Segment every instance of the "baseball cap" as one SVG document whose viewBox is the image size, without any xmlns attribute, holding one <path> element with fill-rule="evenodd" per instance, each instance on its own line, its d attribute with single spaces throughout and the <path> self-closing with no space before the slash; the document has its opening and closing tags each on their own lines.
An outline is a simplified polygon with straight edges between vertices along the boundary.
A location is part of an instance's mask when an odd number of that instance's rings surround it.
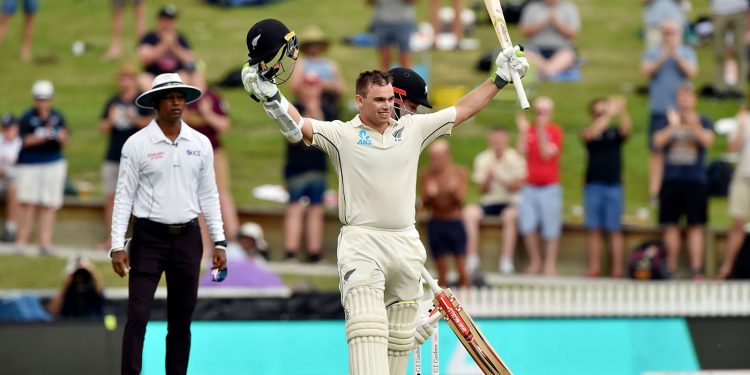
<svg viewBox="0 0 750 375">
<path fill-rule="evenodd" d="M 52 83 L 48 80 L 38 80 L 33 84 L 31 92 L 33 98 L 38 99 L 51 99 L 54 93 L 54 88 Z"/>
<path fill-rule="evenodd" d="M 252 222 L 245 222 L 241 227 L 239 233 L 239 237 L 246 237 L 255 240 L 257 248 L 260 250 L 266 250 L 268 246 L 267 242 L 264 239 L 264 235 L 261 226 L 256 223 Z"/>
<path fill-rule="evenodd" d="M 7 112 L 2 115 L 2 128 L 6 128 L 11 126 L 17 123 L 17 120 L 13 114 L 9 112 Z"/>
<path fill-rule="evenodd" d="M 177 9 L 175 5 L 171 4 L 165 4 L 160 10 L 158 14 L 159 19 L 160 18 L 173 18 L 171 19 L 177 18 Z"/>
</svg>

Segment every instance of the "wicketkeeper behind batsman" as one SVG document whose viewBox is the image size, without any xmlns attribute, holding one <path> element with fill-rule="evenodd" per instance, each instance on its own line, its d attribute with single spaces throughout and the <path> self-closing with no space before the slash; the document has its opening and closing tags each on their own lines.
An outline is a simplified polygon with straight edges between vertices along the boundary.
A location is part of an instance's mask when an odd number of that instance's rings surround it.
<svg viewBox="0 0 750 375">
<path fill-rule="evenodd" d="M 391 74 L 377 70 L 362 72 L 357 79 L 355 100 L 360 113 L 351 120 L 327 122 L 301 117 L 297 109 L 279 92 L 276 83 L 284 69 L 282 59 L 296 57 L 296 36 L 278 20 L 268 19 L 255 24 L 248 32 L 247 40 L 250 59 L 241 72 L 246 91 L 256 100 L 260 100 L 269 116 L 277 121 L 284 135 L 293 143 L 303 139 L 306 144 L 318 147 L 329 156 L 339 179 L 339 218 L 344 225 L 339 235 L 337 252 L 340 287 L 346 318 L 346 335 L 349 348 L 349 366 L 351 374 L 405 374 L 409 353 L 415 344 L 415 318 L 418 308 L 417 301 L 423 292 L 419 277 L 427 256 L 415 226 L 415 196 L 419 153 L 433 141 L 476 114 L 511 80 L 510 69 L 515 70 L 522 78 L 528 70 L 528 63 L 518 48 L 509 48 L 498 56 L 496 75 L 465 95 L 453 106 L 431 114 L 402 116 L 397 120 L 393 120 L 394 100 Z"/>
</svg>

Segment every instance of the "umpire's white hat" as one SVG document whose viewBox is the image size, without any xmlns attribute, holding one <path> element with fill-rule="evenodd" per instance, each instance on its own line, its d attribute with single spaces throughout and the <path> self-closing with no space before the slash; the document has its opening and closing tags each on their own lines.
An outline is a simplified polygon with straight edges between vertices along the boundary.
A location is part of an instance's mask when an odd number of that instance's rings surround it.
<svg viewBox="0 0 750 375">
<path fill-rule="evenodd" d="M 184 84 L 179 74 L 175 73 L 164 73 L 155 77 L 153 81 L 151 90 L 148 91 L 142 94 L 136 99 L 136 104 L 140 107 L 153 109 L 155 99 L 168 90 L 181 90 L 185 96 L 186 103 L 190 103 L 199 99 L 202 94 L 201 90 L 193 86 Z"/>
</svg>

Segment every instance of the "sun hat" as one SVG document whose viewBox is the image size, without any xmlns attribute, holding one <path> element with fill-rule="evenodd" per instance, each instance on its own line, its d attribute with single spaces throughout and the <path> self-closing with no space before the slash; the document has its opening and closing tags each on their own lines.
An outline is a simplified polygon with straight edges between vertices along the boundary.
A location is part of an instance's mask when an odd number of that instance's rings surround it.
<svg viewBox="0 0 750 375">
<path fill-rule="evenodd" d="M 241 227 L 239 233 L 239 237 L 244 237 L 253 239 L 256 243 L 256 247 L 260 250 L 267 250 L 268 245 L 264 238 L 263 230 L 260 225 L 254 222 L 245 222 Z"/>
<path fill-rule="evenodd" d="M 31 92 L 33 98 L 38 99 L 47 100 L 52 99 L 54 92 L 54 88 L 52 82 L 48 80 L 38 80 L 33 84 Z"/>
<path fill-rule="evenodd" d="M 186 105 L 199 99 L 202 94 L 201 90 L 193 86 L 184 84 L 179 74 L 175 73 L 164 73 L 155 77 L 153 81 L 151 90 L 148 91 L 142 94 L 136 99 L 136 103 L 139 107 L 153 109 L 154 100 L 166 91 L 178 90 L 182 91 L 185 96 Z"/>
<path fill-rule="evenodd" d="M 311 45 L 320 45 L 324 50 L 329 46 L 329 41 L 321 29 L 315 26 L 311 26 L 304 30 L 300 37 L 300 48 L 303 49 Z"/>
</svg>

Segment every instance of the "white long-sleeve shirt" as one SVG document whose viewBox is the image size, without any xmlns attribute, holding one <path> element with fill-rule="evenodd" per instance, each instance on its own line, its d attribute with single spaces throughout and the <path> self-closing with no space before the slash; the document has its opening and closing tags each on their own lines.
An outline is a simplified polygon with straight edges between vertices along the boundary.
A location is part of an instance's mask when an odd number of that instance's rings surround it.
<svg viewBox="0 0 750 375">
<path fill-rule="evenodd" d="M 130 137 L 123 146 L 116 189 L 111 231 L 113 249 L 122 248 L 131 213 L 136 217 L 147 219 L 164 224 L 182 224 L 194 219 L 202 212 L 206 220 L 210 236 L 214 242 L 225 240 L 213 162 L 213 151 L 209 139 L 182 122 L 179 136 L 172 142 L 162 132 L 154 119 L 150 124 Z"/>
</svg>

